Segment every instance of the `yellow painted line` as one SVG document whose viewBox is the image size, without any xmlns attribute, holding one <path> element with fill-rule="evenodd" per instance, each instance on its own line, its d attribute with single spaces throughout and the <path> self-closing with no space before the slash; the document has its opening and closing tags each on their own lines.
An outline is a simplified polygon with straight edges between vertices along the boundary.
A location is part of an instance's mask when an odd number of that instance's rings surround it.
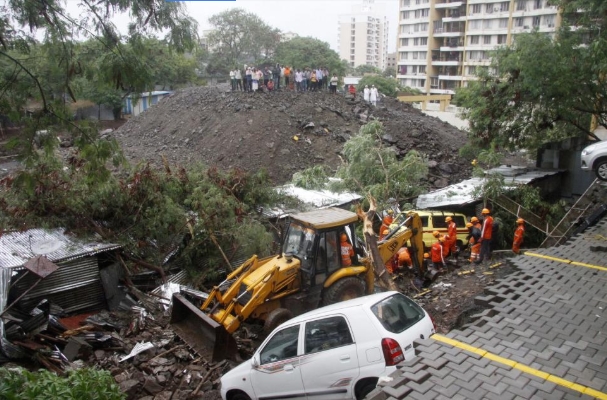
<svg viewBox="0 0 607 400">
<path fill-rule="evenodd" d="M 511 367 L 526 373 L 540 378 L 556 384 L 602 400 L 607 400 L 607 393 L 601 392 L 596 390 L 567 380 L 520 363 L 497 355 L 454 339 L 449 338 L 440 334 L 435 334 L 430 337 L 441 342 L 476 354 L 488 359 Z"/>
<path fill-rule="evenodd" d="M 526 255 L 546 259 L 553 261 L 579 266 L 606 271 L 607 271 L 607 267 L 599 266 L 575 261 L 567 259 L 560 258 L 548 256 L 541 254 L 527 251 L 522 254 Z"/>
</svg>

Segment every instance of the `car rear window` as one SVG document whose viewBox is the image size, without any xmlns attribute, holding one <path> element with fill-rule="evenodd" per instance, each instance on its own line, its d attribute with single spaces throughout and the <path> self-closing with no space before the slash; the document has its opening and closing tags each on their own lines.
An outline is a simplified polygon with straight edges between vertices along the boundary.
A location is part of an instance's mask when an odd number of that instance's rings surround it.
<svg viewBox="0 0 607 400">
<path fill-rule="evenodd" d="M 423 309 L 410 299 L 400 294 L 395 294 L 377 303 L 371 307 L 373 313 L 384 327 L 387 331 L 394 333 L 400 333 L 414 325 L 425 317 Z"/>
</svg>

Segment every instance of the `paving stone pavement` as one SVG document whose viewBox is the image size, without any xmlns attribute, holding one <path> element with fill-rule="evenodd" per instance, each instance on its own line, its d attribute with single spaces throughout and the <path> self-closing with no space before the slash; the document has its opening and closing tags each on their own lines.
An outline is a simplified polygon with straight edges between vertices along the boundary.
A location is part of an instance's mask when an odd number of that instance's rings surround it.
<svg viewBox="0 0 607 400">
<path fill-rule="evenodd" d="M 484 295 L 475 299 L 475 303 L 488 307 L 485 311 L 476 315 L 473 321 L 459 330 L 454 330 L 444 336 L 481 350 L 480 354 L 453 346 L 432 338 L 416 341 L 415 347 L 418 357 L 400 364 L 391 377 L 392 381 L 384 383 L 366 397 L 371 400 L 416 399 L 576 399 L 607 398 L 607 260 L 607 217 L 599 223 L 559 247 L 532 251 L 543 255 L 603 267 L 598 269 L 526 255 L 514 256 L 510 261 L 518 268 L 516 272 L 487 288 Z M 485 352 L 510 360 L 510 365 L 487 358 Z M 542 372 L 538 374 L 522 371 L 514 363 Z M 593 396 L 583 393 L 585 388 L 594 389 Z"/>
</svg>

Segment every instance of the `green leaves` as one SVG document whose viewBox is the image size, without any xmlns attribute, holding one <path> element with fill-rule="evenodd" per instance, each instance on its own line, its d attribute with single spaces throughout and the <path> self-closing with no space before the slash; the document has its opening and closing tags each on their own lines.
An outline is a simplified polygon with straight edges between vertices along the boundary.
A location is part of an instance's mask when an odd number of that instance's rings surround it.
<svg viewBox="0 0 607 400">
<path fill-rule="evenodd" d="M 574 136 L 582 137 L 591 134 L 591 117 L 596 116 L 597 125 L 607 126 L 607 86 L 605 81 L 607 69 L 607 34 L 605 28 L 606 20 L 601 13 L 605 8 L 604 2 L 597 0 L 564 0 L 556 2 L 565 8 L 563 27 L 554 39 L 540 32 L 517 35 L 515 43 L 510 47 L 499 48 L 493 53 L 491 68 L 478 70 L 478 80 L 469 82 L 468 86 L 459 90 L 456 96 L 457 103 L 464 108 L 463 117 L 470 121 L 470 137 L 477 144 L 486 148 L 492 145 L 512 149 L 519 148 L 536 149 L 544 143 Z M 578 27 L 574 30 L 569 28 L 570 24 Z"/>
<path fill-rule="evenodd" d="M 345 72 L 344 64 L 341 61 L 338 54 L 330 48 L 328 43 L 309 37 L 297 37 L 286 42 L 282 42 L 277 45 L 275 59 L 282 64 L 300 69 L 307 68 L 319 68 L 327 67 L 330 74 L 337 74 L 337 76 L 343 76 Z"/>
<path fill-rule="evenodd" d="M 127 396 L 121 393 L 118 386 L 109 372 L 86 368 L 68 372 L 65 377 L 61 377 L 47 370 L 40 370 L 36 372 L 30 372 L 20 368 L 0 368 L 0 398 L 10 400 L 42 400 L 51 399 L 74 400 L 124 400 Z"/>
<path fill-rule="evenodd" d="M 395 78 L 381 76 L 379 75 L 367 75 L 362 78 L 357 85 L 360 92 L 364 86 L 370 86 L 375 85 L 379 92 L 389 97 L 395 97 L 399 94 L 397 93 L 402 90 L 398 82 Z"/>
</svg>

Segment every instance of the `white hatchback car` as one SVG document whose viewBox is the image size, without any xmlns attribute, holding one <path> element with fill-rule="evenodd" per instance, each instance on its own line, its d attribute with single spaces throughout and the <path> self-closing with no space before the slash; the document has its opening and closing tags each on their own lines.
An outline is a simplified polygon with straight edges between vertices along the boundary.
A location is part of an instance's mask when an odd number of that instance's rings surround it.
<svg viewBox="0 0 607 400">
<path fill-rule="evenodd" d="M 607 141 L 601 141 L 590 145 L 583 149 L 581 155 L 581 168 L 585 170 L 593 170 L 600 180 L 607 181 Z"/>
<path fill-rule="evenodd" d="M 379 377 L 388 375 L 395 370 L 398 363 L 415 357 L 413 341 L 430 337 L 435 331 L 434 324 L 427 312 L 409 298 L 395 291 L 391 291 L 362 297 L 334 304 L 303 314 L 284 323 L 275 329 L 262 344 L 251 359 L 241 364 L 221 377 L 221 396 L 225 400 L 277 399 L 281 398 L 296 399 L 312 398 L 325 400 L 338 399 L 362 399 L 375 388 Z"/>
</svg>

